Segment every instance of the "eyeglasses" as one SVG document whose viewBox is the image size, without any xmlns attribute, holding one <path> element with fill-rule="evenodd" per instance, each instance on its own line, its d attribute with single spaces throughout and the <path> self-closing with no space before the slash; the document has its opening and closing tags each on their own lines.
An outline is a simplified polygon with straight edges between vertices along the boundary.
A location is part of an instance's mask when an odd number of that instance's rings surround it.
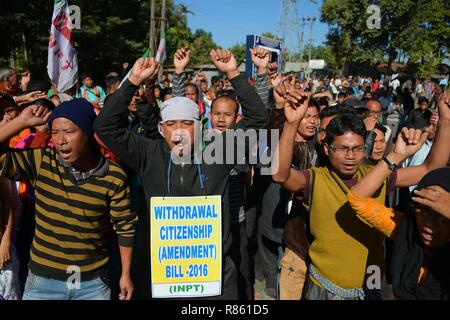
<svg viewBox="0 0 450 320">
<path fill-rule="evenodd" d="M 359 154 L 364 153 L 365 149 L 366 149 L 365 146 L 358 146 L 353 148 L 349 148 L 344 146 L 334 146 L 330 144 L 329 143 L 329 147 L 337 154 L 341 154 L 342 155 L 346 154 L 350 151 L 355 154 Z"/>
</svg>

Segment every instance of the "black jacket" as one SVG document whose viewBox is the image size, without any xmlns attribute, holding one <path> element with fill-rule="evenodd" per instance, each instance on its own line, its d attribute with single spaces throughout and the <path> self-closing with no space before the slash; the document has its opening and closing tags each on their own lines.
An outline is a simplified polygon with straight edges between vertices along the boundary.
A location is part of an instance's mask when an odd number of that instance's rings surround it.
<svg viewBox="0 0 450 320">
<path fill-rule="evenodd" d="M 152 139 L 132 134 L 127 128 L 127 117 L 128 111 L 127 107 L 137 87 L 126 80 L 120 89 L 108 97 L 101 112 L 95 122 L 94 126 L 95 130 L 104 143 L 127 165 L 141 176 L 147 204 L 152 196 L 169 196 L 167 183 L 168 179 L 168 170 L 170 158 L 170 151 L 165 139 Z M 223 256 L 227 256 L 231 244 L 230 225 L 231 221 L 228 182 L 229 175 L 235 164 L 201 164 L 201 170 L 205 178 L 205 189 L 201 190 L 198 166 L 194 164 L 177 165 L 172 162 L 170 178 L 170 196 L 222 195 L 222 216 Z M 235 89 L 242 107 L 244 118 L 235 127 L 244 129 L 262 129 L 266 127 L 267 121 L 267 113 L 263 103 L 259 97 L 242 75 L 230 80 Z M 234 145 L 235 148 L 246 147 Z"/>
<path fill-rule="evenodd" d="M 429 126 L 430 118 L 431 120 L 432 112 L 429 110 L 422 111 L 419 109 L 413 109 L 409 114 L 405 125 L 407 128 L 422 129 Z"/>
</svg>

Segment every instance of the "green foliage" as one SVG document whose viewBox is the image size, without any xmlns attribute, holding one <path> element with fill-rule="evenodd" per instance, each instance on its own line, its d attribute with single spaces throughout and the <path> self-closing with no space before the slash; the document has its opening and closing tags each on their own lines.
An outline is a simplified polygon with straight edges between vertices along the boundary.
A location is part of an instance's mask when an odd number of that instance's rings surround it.
<svg viewBox="0 0 450 320">
<path fill-rule="evenodd" d="M 246 53 L 247 45 L 244 43 L 238 43 L 236 44 L 230 48 L 229 49 L 233 54 L 235 57 L 237 61 L 238 64 L 246 58 Z"/>
<path fill-rule="evenodd" d="M 81 12 L 81 29 L 72 31 L 78 58 L 79 72 L 92 72 L 98 82 L 102 82 L 105 74 L 111 71 L 120 71 L 122 63 L 126 61 L 133 63 L 149 46 L 150 4 L 148 0 L 69 0 L 69 5 L 79 5 Z M 20 71 L 29 69 L 36 75 L 46 78 L 46 70 L 50 23 L 52 15 L 54 1 L 48 0 L 14 0 L 16 1 L 0 1 L 0 33 L 3 37 L 0 49 L 0 65 L 7 65 L 13 56 L 15 67 Z M 173 0 L 167 0 L 166 29 L 166 54 L 165 67 L 172 65 L 174 52 L 181 47 L 189 47 L 192 53 L 191 65 L 209 63 L 209 53 L 211 49 L 217 46 L 212 39 L 212 34 L 201 29 L 194 32 L 187 26 L 188 16 L 193 13 L 184 5 L 175 5 Z M 157 0 L 155 14 L 156 22 L 156 49 L 159 42 L 159 32 L 161 25 L 161 0 Z M 29 60 L 25 60 L 25 47 Z"/>
<path fill-rule="evenodd" d="M 375 65 L 384 61 L 393 62 L 397 57 L 400 50 L 408 56 L 408 63 L 418 65 L 418 75 L 428 75 L 435 72 L 436 65 L 444 58 L 443 52 L 448 54 L 450 39 L 450 2 L 437 0 L 426 1 L 422 0 L 404 0 L 400 1 L 384 0 L 324 0 L 321 10 L 321 21 L 330 24 L 330 30 L 327 36 L 327 44 L 331 49 L 336 69 L 341 69 L 346 62 L 350 61 Z M 369 29 L 366 23 L 371 14 L 366 12 L 370 3 L 379 6 L 381 15 L 381 29 Z"/>
</svg>

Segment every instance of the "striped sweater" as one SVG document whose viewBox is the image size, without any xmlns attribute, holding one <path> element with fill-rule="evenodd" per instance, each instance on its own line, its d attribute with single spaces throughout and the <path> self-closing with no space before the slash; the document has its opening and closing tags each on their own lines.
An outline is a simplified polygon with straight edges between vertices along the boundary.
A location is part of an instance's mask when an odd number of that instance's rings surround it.
<svg viewBox="0 0 450 320">
<path fill-rule="evenodd" d="M 70 270 L 80 270 L 82 281 L 89 280 L 97 277 L 105 270 L 108 260 L 108 242 L 112 224 L 116 232 L 120 246 L 133 246 L 137 215 L 131 211 L 128 185 L 126 181 L 127 177 L 121 167 L 107 160 L 102 174 L 93 176 L 88 179 L 77 182 L 68 169 L 61 165 L 59 156 L 54 148 L 42 148 L 42 149 L 12 150 L 1 156 L 0 161 L 0 175 L 13 180 L 29 180 L 35 188 L 36 207 L 35 205 L 36 227 L 31 250 L 29 267 L 31 272 L 42 277 L 51 278 L 65 281 L 71 274 Z"/>
</svg>

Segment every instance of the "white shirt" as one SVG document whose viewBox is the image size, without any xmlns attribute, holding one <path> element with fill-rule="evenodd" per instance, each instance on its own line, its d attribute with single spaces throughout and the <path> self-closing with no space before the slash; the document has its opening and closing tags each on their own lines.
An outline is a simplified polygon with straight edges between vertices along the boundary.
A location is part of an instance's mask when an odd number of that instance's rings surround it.
<svg viewBox="0 0 450 320">
<path fill-rule="evenodd" d="M 395 91 L 397 87 L 400 86 L 400 81 L 397 79 L 394 80 L 390 82 L 390 87 L 392 87 Z"/>
</svg>

